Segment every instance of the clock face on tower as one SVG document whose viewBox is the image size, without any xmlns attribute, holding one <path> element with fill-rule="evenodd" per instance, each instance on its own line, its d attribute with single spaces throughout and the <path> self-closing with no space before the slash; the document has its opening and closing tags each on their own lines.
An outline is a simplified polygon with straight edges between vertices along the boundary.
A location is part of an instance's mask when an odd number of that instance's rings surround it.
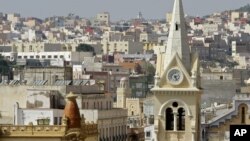
<svg viewBox="0 0 250 141">
<path fill-rule="evenodd" d="M 182 82 L 183 78 L 183 75 L 181 71 L 177 68 L 173 68 L 169 70 L 167 74 L 167 79 L 170 84 L 174 85 L 178 85 Z"/>
</svg>

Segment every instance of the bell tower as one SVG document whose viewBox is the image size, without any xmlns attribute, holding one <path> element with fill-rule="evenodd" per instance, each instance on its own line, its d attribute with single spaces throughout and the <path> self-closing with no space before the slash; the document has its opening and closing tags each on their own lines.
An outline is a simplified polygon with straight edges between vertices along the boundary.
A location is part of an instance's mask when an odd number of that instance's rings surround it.
<svg viewBox="0 0 250 141">
<path fill-rule="evenodd" d="M 158 141 L 199 141 L 200 121 L 200 103 L 201 95 L 200 84 L 200 80 L 199 59 L 197 54 L 191 54 L 187 39 L 186 25 L 183 11 L 182 0 L 175 0 L 173 9 L 171 25 L 169 31 L 169 35 L 165 52 L 162 52 L 157 55 L 157 61 L 155 79 L 155 84 L 151 91 L 153 92 L 154 110 L 155 119 L 154 126 L 155 133 Z"/>
</svg>

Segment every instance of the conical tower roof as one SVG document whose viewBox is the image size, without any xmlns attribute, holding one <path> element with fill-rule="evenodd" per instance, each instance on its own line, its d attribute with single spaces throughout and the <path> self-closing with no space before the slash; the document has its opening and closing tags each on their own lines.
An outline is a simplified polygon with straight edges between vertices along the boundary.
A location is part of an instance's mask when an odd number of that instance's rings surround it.
<svg viewBox="0 0 250 141">
<path fill-rule="evenodd" d="M 64 110 L 64 117 L 66 117 L 68 121 L 67 122 L 68 127 L 71 128 L 81 128 L 81 119 L 79 109 L 77 104 L 76 101 L 77 96 L 71 92 L 66 96 L 67 101 L 66 99 L 66 104 Z"/>
</svg>

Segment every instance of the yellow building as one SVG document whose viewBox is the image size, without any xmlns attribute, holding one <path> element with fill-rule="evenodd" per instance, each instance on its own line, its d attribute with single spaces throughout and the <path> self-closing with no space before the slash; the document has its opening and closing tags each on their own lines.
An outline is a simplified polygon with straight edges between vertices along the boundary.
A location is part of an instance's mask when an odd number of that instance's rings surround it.
<svg viewBox="0 0 250 141">
<path fill-rule="evenodd" d="M 231 22 L 233 23 L 238 20 L 239 20 L 240 16 L 240 12 L 232 12 L 231 15 Z"/>
<path fill-rule="evenodd" d="M 144 48 L 143 46 L 144 51 L 147 51 L 154 50 L 155 47 L 159 45 L 158 43 L 148 42 L 144 42 Z"/>
<path fill-rule="evenodd" d="M 109 25 L 110 23 L 110 14 L 107 12 L 101 12 L 103 13 L 98 13 L 96 17 L 96 20 L 100 22 L 102 23 L 100 24 Z"/>
<path fill-rule="evenodd" d="M 62 125 L 31 125 L 33 124 L 27 125 L 0 125 L 0 140 L 3 141 L 58 141 L 97 141 L 98 134 L 97 125 L 98 124 L 90 123 L 85 123 L 85 121 L 84 117 L 80 117 L 80 115 L 78 107 L 76 102 L 76 98 L 77 96 L 72 93 L 71 93 L 66 96 L 67 100 L 66 105 L 64 111 L 64 116 L 62 120 Z"/>
</svg>

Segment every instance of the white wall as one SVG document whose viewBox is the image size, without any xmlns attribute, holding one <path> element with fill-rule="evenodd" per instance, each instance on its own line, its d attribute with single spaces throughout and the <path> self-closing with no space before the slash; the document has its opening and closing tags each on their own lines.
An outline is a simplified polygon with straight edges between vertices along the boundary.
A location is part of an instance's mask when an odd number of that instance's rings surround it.
<svg viewBox="0 0 250 141">
<path fill-rule="evenodd" d="M 145 136 L 145 141 L 154 141 L 152 140 L 156 141 L 156 135 L 154 129 L 154 125 L 149 125 L 151 126 L 147 126 L 144 128 Z M 150 136 L 147 136 L 147 132 L 150 132 Z"/>
<path fill-rule="evenodd" d="M 81 117 L 83 113 L 85 120 L 85 122 L 92 122 L 97 123 L 98 119 L 98 110 L 97 109 L 95 110 L 90 110 L 86 109 L 86 110 L 81 109 L 80 112 Z"/>
<path fill-rule="evenodd" d="M 37 119 L 44 119 L 49 118 L 50 120 L 49 126 L 50 125 L 54 125 L 54 117 L 56 117 L 59 122 L 60 118 L 61 116 L 62 118 L 64 110 L 58 109 L 17 109 L 17 123 L 15 124 L 20 125 L 27 125 L 31 122 L 34 124 L 32 125 L 37 125 Z"/>
</svg>

